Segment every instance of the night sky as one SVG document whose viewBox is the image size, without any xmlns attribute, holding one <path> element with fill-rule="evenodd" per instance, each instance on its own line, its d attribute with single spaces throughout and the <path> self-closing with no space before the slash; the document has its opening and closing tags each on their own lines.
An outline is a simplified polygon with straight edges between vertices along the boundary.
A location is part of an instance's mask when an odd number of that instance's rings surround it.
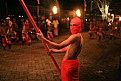
<svg viewBox="0 0 121 81">
<path fill-rule="evenodd" d="M 25 13 L 23 11 L 23 9 L 19 1 L 20 0 L 0 0 L 0 17 L 4 16 L 7 14 L 5 13 L 11 14 L 15 14 L 16 15 Z M 83 4 L 83 0 L 59 0 L 60 8 L 68 10 L 67 9 L 77 8 L 75 7 L 81 7 L 79 6 Z M 24 0 L 26 5 L 37 5 L 37 0 Z M 7 3 L 7 7 L 6 5 Z M 7 13 L 6 11 L 7 9 Z"/>
<path fill-rule="evenodd" d="M 20 4 L 19 0 L 0 0 L 0 17 L 7 15 L 5 14 L 6 12 L 6 7 L 8 10 L 8 12 L 6 13 L 13 14 L 17 15 L 19 12 L 19 14 L 23 14 L 23 9 L 21 5 Z M 60 5 L 60 8 L 63 9 L 67 10 L 70 9 L 74 9 L 78 7 L 82 7 L 83 5 L 83 1 L 85 0 L 58 0 Z M 37 0 L 24 0 L 27 5 L 36 5 L 37 4 Z M 117 2 L 121 2 L 121 0 L 111 0 Z M 5 4 L 5 3 L 7 3 L 7 8 Z"/>
</svg>

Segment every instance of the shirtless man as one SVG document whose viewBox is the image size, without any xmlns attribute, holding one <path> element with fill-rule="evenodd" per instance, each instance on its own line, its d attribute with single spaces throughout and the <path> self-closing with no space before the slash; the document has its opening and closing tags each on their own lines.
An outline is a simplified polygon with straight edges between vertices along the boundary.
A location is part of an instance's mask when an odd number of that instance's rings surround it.
<svg viewBox="0 0 121 81">
<path fill-rule="evenodd" d="M 82 29 L 82 21 L 77 17 L 76 17 L 72 19 L 70 23 L 70 30 L 72 34 L 69 38 L 59 44 L 51 41 L 45 38 L 41 33 L 37 33 L 37 35 L 38 39 L 43 41 L 48 44 L 52 46 L 55 49 L 50 49 L 50 51 L 56 53 L 65 52 L 64 58 L 63 58 L 62 62 L 61 71 L 61 75 L 62 81 L 79 81 L 80 65 L 78 58 L 77 58 L 80 53 L 82 48 L 83 38 L 80 32 Z"/>
</svg>

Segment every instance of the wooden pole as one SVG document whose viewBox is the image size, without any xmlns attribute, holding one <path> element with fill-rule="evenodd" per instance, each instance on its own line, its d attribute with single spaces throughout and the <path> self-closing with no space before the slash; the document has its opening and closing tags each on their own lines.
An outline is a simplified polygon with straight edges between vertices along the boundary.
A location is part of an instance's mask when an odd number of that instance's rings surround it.
<svg viewBox="0 0 121 81">
<path fill-rule="evenodd" d="M 22 6 L 28 17 L 30 21 L 35 29 L 35 30 L 37 33 L 41 33 L 42 34 L 41 30 L 38 28 L 35 22 L 28 9 L 26 5 L 23 0 L 19 0 Z M 61 74 L 61 70 L 58 65 L 53 56 L 51 56 L 53 55 L 49 53 L 49 55 L 51 58 L 59 73 L 60 74 Z M 44 46 L 47 52 L 49 52 L 49 48 L 47 44 L 42 41 L 42 43 Z"/>
</svg>

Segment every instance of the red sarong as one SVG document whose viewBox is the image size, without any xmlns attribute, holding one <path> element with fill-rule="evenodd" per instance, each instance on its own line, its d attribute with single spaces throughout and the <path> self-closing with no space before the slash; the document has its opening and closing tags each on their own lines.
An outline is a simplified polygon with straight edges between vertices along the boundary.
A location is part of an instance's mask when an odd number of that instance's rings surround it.
<svg viewBox="0 0 121 81">
<path fill-rule="evenodd" d="M 26 33 L 22 33 L 22 38 L 26 40 L 22 40 L 26 42 L 26 44 L 31 44 L 31 40 L 30 36 Z"/>
<path fill-rule="evenodd" d="M 78 59 L 74 60 L 70 60 L 62 61 L 61 74 L 62 81 L 79 81 L 80 67 L 80 63 Z"/>
</svg>

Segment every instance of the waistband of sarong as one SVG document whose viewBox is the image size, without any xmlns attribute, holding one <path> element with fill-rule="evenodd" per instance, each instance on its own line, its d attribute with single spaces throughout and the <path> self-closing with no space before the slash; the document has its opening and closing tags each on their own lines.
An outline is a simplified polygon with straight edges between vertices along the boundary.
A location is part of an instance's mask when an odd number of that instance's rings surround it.
<svg viewBox="0 0 121 81">
<path fill-rule="evenodd" d="M 77 59 L 73 59 L 75 60 L 62 60 L 63 64 L 65 61 L 66 63 L 69 62 L 79 62 L 79 60 Z"/>
</svg>

